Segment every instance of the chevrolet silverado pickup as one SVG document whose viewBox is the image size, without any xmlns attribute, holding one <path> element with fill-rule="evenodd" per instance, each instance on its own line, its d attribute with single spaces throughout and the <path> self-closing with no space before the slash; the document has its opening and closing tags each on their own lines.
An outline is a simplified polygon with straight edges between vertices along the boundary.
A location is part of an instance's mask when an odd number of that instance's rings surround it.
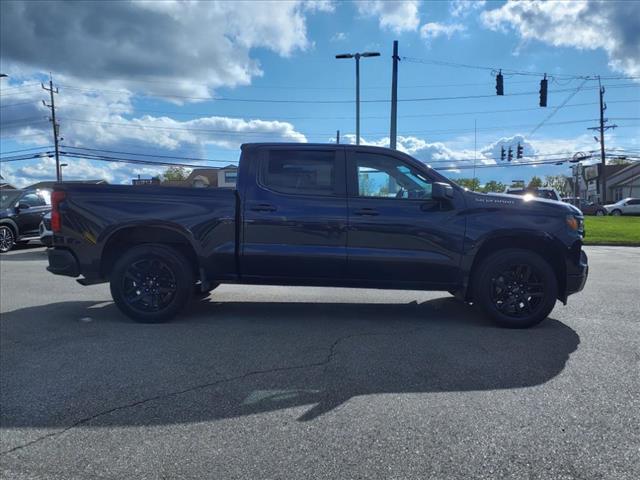
<svg viewBox="0 0 640 480">
<path fill-rule="evenodd" d="M 236 188 L 196 188 L 150 185 L 132 186 L 58 183 L 52 195 L 52 247 L 48 251 L 50 273 L 78 277 L 81 285 L 109 282 L 113 298 L 120 311 L 139 322 L 162 322 L 180 313 L 193 295 L 208 293 L 221 283 L 349 287 L 446 291 L 477 307 L 501 326 L 516 328 L 533 326 L 547 317 L 558 299 L 566 304 L 568 296 L 583 289 L 588 275 L 587 257 L 582 249 L 583 217 L 578 209 L 562 202 L 511 195 L 475 193 L 462 188 L 414 158 L 397 151 L 376 147 L 351 145 L 262 143 L 242 145 Z"/>
</svg>

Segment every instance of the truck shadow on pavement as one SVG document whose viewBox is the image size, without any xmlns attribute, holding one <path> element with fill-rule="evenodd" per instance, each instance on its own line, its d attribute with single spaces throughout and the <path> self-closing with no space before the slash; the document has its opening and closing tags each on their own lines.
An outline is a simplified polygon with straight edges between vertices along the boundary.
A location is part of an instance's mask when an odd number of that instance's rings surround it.
<svg viewBox="0 0 640 480">
<path fill-rule="evenodd" d="M 141 325 L 126 320 L 110 302 L 67 302 L 26 308 L 1 314 L 1 424 L 2 428 L 137 425 L 152 425 L 197 422 L 291 409 L 280 414 L 305 422 L 338 408 L 349 409 L 349 399 L 366 395 L 480 391 L 534 387 L 557 377 L 580 342 L 578 334 L 568 326 L 551 318 L 529 330 L 501 330 L 480 317 L 478 313 L 449 297 L 419 303 L 387 304 L 338 303 L 216 302 L 209 299 L 192 306 L 181 319 L 162 325 Z M 422 396 L 422 401 L 428 404 L 430 396 Z"/>
</svg>

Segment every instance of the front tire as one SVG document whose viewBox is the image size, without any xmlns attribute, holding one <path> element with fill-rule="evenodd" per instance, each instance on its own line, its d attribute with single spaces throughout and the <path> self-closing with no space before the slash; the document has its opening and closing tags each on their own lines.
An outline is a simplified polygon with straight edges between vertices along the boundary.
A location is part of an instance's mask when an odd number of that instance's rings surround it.
<svg viewBox="0 0 640 480">
<path fill-rule="evenodd" d="M 622 214 L 621 210 L 617 209 L 612 211 L 611 215 L 616 216 L 621 216 Z"/>
<path fill-rule="evenodd" d="M 190 299 L 193 291 L 194 277 L 191 264 L 181 253 L 168 246 L 156 244 L 146 244 L 132 247 L 118 260 L 111 273 L 110 286 L 112 296 L 119 309 L 130 318 L 143 323 L 160 323 L 171 319 L 183 309 Z"/>
<path fill-rule="evenodd" d="M 15 244 L 15 236 L 13 231 L 11 227 L 4 225 L 0 225 L 0 253 L 6 253 L 12 250 Z"/>
<path fill-rule="evenodd" d="M 539 255 L 531 251 L 520 249 L 509 249 L 493 253 L 481 263 L 474 278 L 474 301 L 486 315 L 502 327 L 511 328 L 526 328 L 536 325 L 546 318 L 555 306 L 558 290 L 557 279 L 551 266 Z"/>
</svg>

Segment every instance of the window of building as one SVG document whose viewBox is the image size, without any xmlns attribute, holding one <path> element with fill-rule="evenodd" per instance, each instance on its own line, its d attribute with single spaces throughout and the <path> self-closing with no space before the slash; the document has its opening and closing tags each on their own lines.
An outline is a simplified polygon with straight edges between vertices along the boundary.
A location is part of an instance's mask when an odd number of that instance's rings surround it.
<svg viewBox="0 0 640 480">
<path fill-rule="evenodd" d="M 335 152 L 331 150 L 324 151 L 320 150 L 274 150 L 269 153 L 269 158 L 263 171 L 262 182 L 265 186 L 275 191 L 292 194 L 321 195 L 335 195 Z"/>
<path fill-rule="evenodd" d="M 227 183 L 231 183 L 235 184 L 237 181 L 237 170 L 232 170 L 234 171 L 225 171 L 224 174 L 224 182 Z"/>
</svg>

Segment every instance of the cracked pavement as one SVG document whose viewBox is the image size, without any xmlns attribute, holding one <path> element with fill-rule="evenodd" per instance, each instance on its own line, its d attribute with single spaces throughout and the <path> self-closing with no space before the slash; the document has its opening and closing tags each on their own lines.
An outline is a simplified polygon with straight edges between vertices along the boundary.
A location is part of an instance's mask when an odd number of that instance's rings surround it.
<svg viewBox="0 0 640 480">
<path fill-rule="evenodd" d="M 42 248 L 20 249 L 0 257 L 0 478 L 142 478 L 597 478 L 634 479 L 640 477 L 640 328 L 640 248 L 587 247 L 592 272 L 585 291 L 570 298 L 568 307 L 558 304 L 549 319 L 535 329 L 520 331 L 500 330 L 445 293 L 223 285 L 207 299 L 197 302 L 178 320 L 164 325 L 138 325 L 123 317 L 111 303 L 107 285 L 80 287 L 74 280 L 45 273 L 46 257 Z"/>
</svg>

